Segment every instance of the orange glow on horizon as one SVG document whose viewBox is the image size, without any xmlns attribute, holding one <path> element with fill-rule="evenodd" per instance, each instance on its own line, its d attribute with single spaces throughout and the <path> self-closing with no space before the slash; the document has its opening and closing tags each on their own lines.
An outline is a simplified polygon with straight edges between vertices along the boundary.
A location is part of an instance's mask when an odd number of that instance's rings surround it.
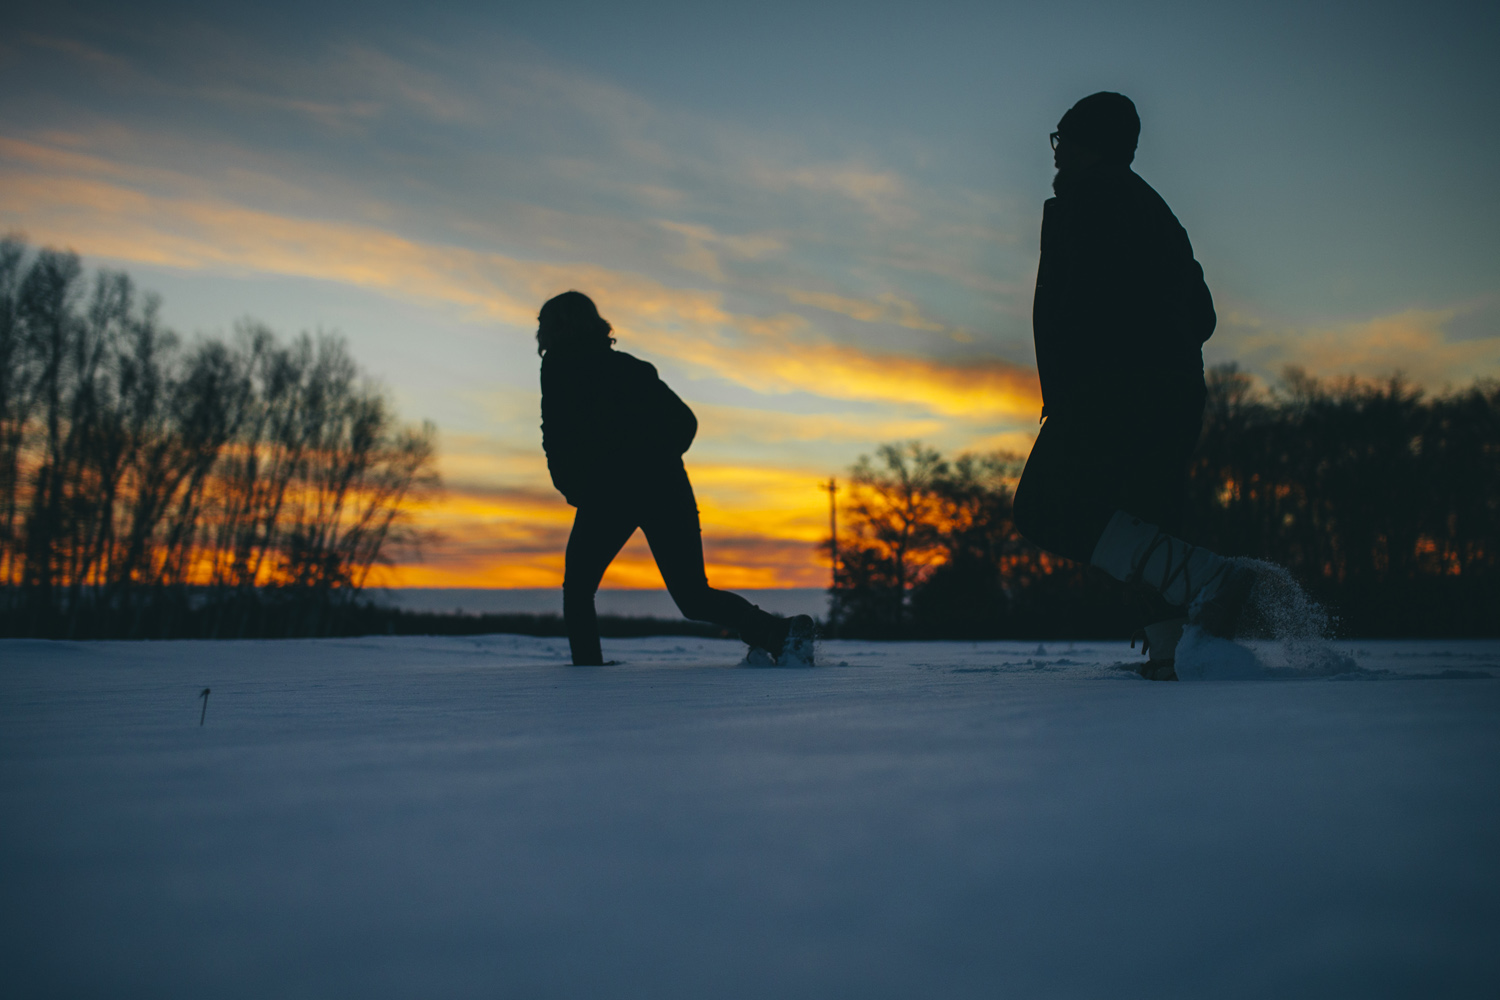
<svg viewBox="0 0 1500 1000">
<path fill-rule="evenodd" d="M 410 506 L 406 511 L 408 526 L 431 539 L 418 558 L 396 552 L 392 564 L 372 569 L 371 586 L 414 587 L 561 587 L 564 552 L 574 512 L 549 486 L 498 492 L 449 488 L 441 500 Z M 826 556 L 818 548 L 826 536 L 828 502 L 812 472 L 689 462 L 704 531 L 705 558 L 711 586 L 762 588 L 825 586 L 828 575 Z M 611 565 L 602 586 L 625 589 L 658 589 L 664 586 L 642 533 L 637 532 Z"/>
<path fill-rule="evenodd" d="M 431 562 L 400 562 L 372 570 L 369 587 L 560 588 L 563 581 L 563 549 L 560 544 L 556 551 L 483 558 L 461 557 L 438 564 Z M 711 537 L 705 539 L 706 570 L 710 585 L 720 589 L 771 589 L 793 587 L 827 587 L 829 575 L 826 556 L 810 544 L 781 545 L 774 539 L 767 539 L 764 546 L 719 544 Z M 643 536 L 638 532 L 611 564 L 600 588 L 658 590 L 666 587 Z"/>
</svg>

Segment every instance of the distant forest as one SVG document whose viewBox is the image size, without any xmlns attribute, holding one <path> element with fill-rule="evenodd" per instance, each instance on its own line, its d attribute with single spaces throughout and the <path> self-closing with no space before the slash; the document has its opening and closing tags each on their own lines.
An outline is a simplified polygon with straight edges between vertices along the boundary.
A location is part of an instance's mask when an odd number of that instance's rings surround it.
<svg viewBox="0 0 1500 1000">
<path fill-rule="evenodd" d="M 87 280 L 76 255 L 0 240 L 0 634 L 69 637 L 252 636 L 338 633 L 371 569 L 404 533 L 403 510 L 434 487 L 432 426 L 402 427 L 383 394 L 363 377 L 339 338 L 302 336 L 283 344 L 264 326 L 243 322 L 230 343 L 207 338 L 187 345 L 160 324 L 158 299 L 139 295 L 127 275 L 102 271 Z"/>
<path fill-rule="evenodd" d="M 1257 557 L 1282 564 L 1334 614 L 1340 634 L 1353 637 L 1500 635 L 1500 384 L 1482 380 L 1465 390 L 1430 396 L 1399 378 L 1380 383 L 1317 379 L 1290 368 L 1276 386 L 1258 391 L 1250 377 L 1229 366 L 1209 371 L 1205 427 L 1191 471 L 1188 538 L 1222 553 Z M 1138 626 L 1135 597 L 1098 571 L 1043 553 L 1019 536 L 1011 519 L 1012 488 L 1025 462 L 1015 455 L 962 456 L 952 462 L 918 443 L 885 445 L 855 466 L 841 533 L 830 624 L 837 635 L 872 638 L 1124 637 Z"/>
<path fill-rule="evenodd" d="M 284 344 L 258 323 L 242 322 L 229 342 L 209 338 L 186 344 L 161 324 L 158 299 L 140 294 L 125 274 L 102 271 L 87 279 L 76 255 L 0 240 L 0 636 L 165 638 L 507 631 L 562 635 L 556 616 L 455 616 L 391 611 L 359 600 L 368 575 L 397 545 L 417 542 L 404 512 L 436 489 L 433 428 L 404 426 L 336 337 L 302 335 Z M 1500 635 L 1500 384 L 1490 381 L 1432 396 L 1405 382 L 1320 381 L 1294 369 L 1268 389 L 1228 366 L 1211 371 L 1205 428 L 1192 469 L 1188 537 L 1226 554 L 1255 556 L 1283 564 L 1336 615 L 1342 634 L 1354 636 Z M 1127 636 L 1140 623 L 1130 593 L 1094 570 L 1042 553 L 1019 536 L 1011 519 L 1012 489 L 1025 460 L 1006 454 L 946 458 L 919 443 L 885 445 L 855 466 L 844 504 L 827 633 L 862 638 L 1074 638 Z M 720 634 L 711 625 L 610 620 L 604 634 Z"/>
</svg>

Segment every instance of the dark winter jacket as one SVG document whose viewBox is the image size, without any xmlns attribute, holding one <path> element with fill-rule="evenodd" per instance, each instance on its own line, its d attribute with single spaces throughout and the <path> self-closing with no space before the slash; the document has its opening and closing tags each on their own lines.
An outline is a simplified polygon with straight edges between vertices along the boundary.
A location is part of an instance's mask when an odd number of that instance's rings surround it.
<svg viewBox="0 0 1500 1000">
<path fill-rule="evenodd" d="M 573 506 L 591 502 L 609 502 L 611 497 L 647 489 L 681 466 L 681 457 L 696 435 L 697 421 L 690 408 L 659 378 L 653 366 L 630 355 L 605 347 L 580 351 L 548 350 L 541 364 L 543 446 L 554 485 Z"/>
<path fill-rule="evenodd" d="M 1090 403 L 1101 387 L 1124 386 L 1136 375 L 1160 383 L 1160 376 L 1183 376 L 1201 386 L 1203 344 L 1217 325 L 1212 299 L 1186 233 L 1164 200 L 1132 170 L 1124 168 L 1057 179 L 1058 196 L 1045 202 L 1033 320 L 1036 353 L 1045 413 Z"/>
</svg>

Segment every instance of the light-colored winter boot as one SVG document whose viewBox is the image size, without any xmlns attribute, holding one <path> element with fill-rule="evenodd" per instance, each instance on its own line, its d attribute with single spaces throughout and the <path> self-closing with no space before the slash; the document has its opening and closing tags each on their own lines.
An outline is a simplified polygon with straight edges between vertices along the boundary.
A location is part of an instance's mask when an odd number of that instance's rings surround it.
<svg viewBox="0 0 1500 1000">
<path fill-rule="evenodd" d="M 1137 640 L 1141 641 L 1141 652 L 1149 658 L 1138 669 L 1139 674 L 1147 680 L 1173 681 L 1178 680 L 1175 670 L 1175 652 L 1188 619 L 1184 617 L 1178 617 L 1147 625 L 1132 638 L 1130 647 L 1134 648 Z"/>
<path fill-rule="evenodd" d="M 1122 511 L 1117 510 L 1099 539 L 1090 562 L 1124 583 L 1143 582 L 1157 590 L 1168 603 L 1188 609 L 1189 623 L 1201 626 L 1212 635 L 1231 637 L 1254 582 L 1254 572 L 1207 549 L 1192 545 Z"/>
</svg>

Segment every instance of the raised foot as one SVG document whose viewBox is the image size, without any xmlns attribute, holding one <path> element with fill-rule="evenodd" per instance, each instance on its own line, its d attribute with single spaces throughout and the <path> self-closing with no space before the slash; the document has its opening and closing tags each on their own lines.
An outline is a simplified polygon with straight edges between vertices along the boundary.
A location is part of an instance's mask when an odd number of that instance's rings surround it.
<svg viewBox="0 0 1500 1000">
<path fill-rule="evenodd" d="M 1179 679 L 1175 671 L 1175 664 L 1173 660 L 1153 660 L 1140 665 L 1137 669 L 1138 674 L 1145 679 L 1153 681 L 1178 681 Z"/>
<path fill-rule="evenodd" d="M 776 665 L 792 667 L 811 667 L 815 665 L 814 641 L 815 637 L 815 624 L 812 618 L 806 615 L 799 615 L 790 619 L 787 635 L 780 655 L 776 657 Z"/>
<path fill-rule="evenodd" d="M 1249 601 L 1256 579 L 1255 570 L 1235 562 L 1218 588 L 1210 595 L 1196 603 L 1189 613 L 1189 624 L 1196 625 L 1208 634 L 1225 639 L 1233 638 L 1241 616 Z"/>
<path fill-rule="evenodd" d="M 767 650 L 754 646 L 749 646 L 743 663 L 747 666 L 760 667 L 769 667 L 777 665 L 775 659 Z"/>
</svg>

